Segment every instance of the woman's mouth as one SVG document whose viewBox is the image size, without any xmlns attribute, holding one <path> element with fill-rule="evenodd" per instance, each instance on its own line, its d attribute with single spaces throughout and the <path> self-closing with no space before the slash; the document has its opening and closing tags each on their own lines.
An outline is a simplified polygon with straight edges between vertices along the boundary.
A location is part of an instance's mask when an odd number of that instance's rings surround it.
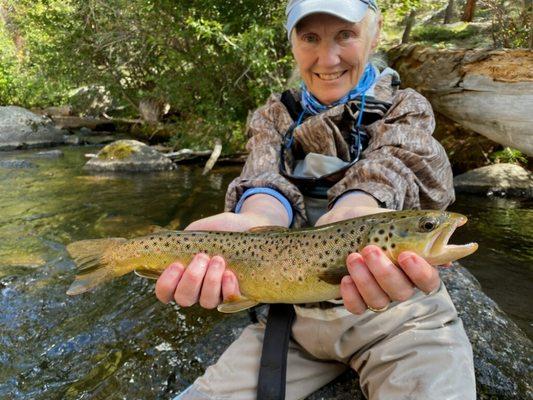
<svg viewBox="0 0 533 400">
<path fill-rule="evenodd" d="M 341 72 L 329 73 L 315 73 L 316 76 L 322 80 L 328 81 L 332 81 L 337 79 L 341 77 L 346 71 L 339 71 Z"/>
</svg>

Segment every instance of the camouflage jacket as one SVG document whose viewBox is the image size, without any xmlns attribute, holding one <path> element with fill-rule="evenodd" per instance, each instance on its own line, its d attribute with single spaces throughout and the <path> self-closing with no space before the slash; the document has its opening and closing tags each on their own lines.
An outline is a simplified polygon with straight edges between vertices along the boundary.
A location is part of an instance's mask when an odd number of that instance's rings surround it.
<svg viewBox="0 0 533 400">
<path fill-rule="evenodd" d="M 423 96 L 412 89 L 396 90 L 391 84 L 392 77 L 388 75 L 379 79 L 374 90 L 374 99 L 391 105 L 386 112 L 381 112 L 382 118 L 366 126 L 366 131 L 371 138 L 361 157 L 327 193 L 330 207 L 338 197 L 349 190 L 361 190 L 371 195 L 387 208 L 399 210 L 408 209 L 445 209 L 454 199 L 453 181 L 450 164 L 444 149 L 432 136 L 435 126 L 435 121 L 431 106 Z M 247 133 L 249 140 L 247 144 L 248 158 L 240 176 L 231 182 L 227 190 L 225 209 L 231 212 L 246 189 L 257 187 L 267 187 L 275 189 L 284 195 L 291 203 L 294 213 L 293 227 L 299 227 L 306 224 L 306 214 L 303 196 L 297 187 L 279 173 L 280 151 L 285 133 L 293 121 L 286 108 L 280 100 L 280 95 L 273 94 L 266 104 L 255 111 L 248 124 Z M 305 153 L 312 152 L 336 157 L 349 161 L 348 133 L 342 128 L 341 118 L 346 106 L 340 105 L 308 118 L 294 130 L 294 139 Z M 287 171 L 291 172 L 292 165 L 286 165 Z"/>
</svg>

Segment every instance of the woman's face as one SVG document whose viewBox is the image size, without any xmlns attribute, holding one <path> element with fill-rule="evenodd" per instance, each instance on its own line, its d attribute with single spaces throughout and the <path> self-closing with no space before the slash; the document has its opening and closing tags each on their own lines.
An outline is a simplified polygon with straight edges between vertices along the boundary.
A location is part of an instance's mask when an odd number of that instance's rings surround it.
<svg viewBox="0 0 533 400">
<path fill-rule="evenodd" d="M 372 35 L 374 29 L 365 20 L 355 24 L 327 14 L 313 14 L 302 20 L 292 34 L 292 50 L 302 78 L 309 91 L 323 104 L 328 105 L 341 98 L 356 86 L 364 70 L 371 51 L 376 47 L 378 34 Z"/>
</svg>

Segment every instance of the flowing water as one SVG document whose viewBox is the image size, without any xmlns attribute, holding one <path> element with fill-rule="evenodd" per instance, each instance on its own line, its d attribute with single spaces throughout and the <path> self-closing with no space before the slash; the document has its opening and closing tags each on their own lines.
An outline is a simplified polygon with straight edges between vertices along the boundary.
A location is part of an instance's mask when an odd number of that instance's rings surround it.
<svg viewBox="0 0 533 400">
<path fill-rule="evenodd" d="M 60 158 L 42 158 L 34 151 L 0 152 L 0 399 L 60 399 L 168 398 L 191 382 L 202 370 L 199 348 L 206 333 L 224 326 L 225 315 L 195 307 L 187 309 L 159 304 L 153 293 L 153 283 L 130 274 L 104 286 L 91 294 L 68 298 L 65 293 L 74 276 L 74 264 L 66 254 L 65 245 L 76 240 L 111 236 L 132 237 L 146 233 L 156 225 L 181 229 L 192 221 L 221 211 L 226 187 L 239 172 L 240 167 L 219 167 L 206 177 L 201 176 L 201 167 L 181 166 L 177 171 L 153 174 L 109 175 L 92 175 L 83 172 L 84 155 L 94 148 L 63 148 L 64 156 Z M 462 262 L 478 277 L 486 292 L 532 337 L 533 313 L 529 304 L 528 290 L 531 286 L 533 253 L 533 202 L 468 196 L 460 196 L 451 209 L 468 214 L 470 222 L 456 232 L 454 242 L 479 241 L 481 250 Z"/>
</svg>

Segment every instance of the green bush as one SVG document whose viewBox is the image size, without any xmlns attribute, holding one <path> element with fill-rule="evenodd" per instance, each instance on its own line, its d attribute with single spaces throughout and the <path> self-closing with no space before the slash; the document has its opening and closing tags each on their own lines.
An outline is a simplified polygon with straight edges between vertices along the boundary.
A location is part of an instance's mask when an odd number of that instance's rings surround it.
<svg viewBox="0 0 533 400">
<path fill-rule="evenodd" d="M 479 28 L 465 23 L 460 23 L 453 26 L 431 25 L 419 26 L 413 29 L 412 38 L 415 40 L 433 43 L 448 42 L 467 39 L 479 33 Z"/>
</svg>

